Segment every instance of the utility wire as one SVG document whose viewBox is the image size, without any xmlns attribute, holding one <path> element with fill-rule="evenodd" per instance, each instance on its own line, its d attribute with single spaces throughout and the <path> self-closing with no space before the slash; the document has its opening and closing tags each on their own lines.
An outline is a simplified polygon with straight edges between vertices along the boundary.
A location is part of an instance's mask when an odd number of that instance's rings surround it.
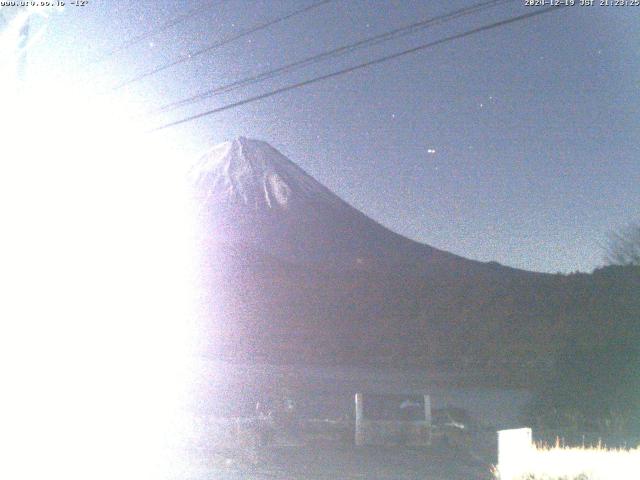
<svg viewBox="0 0 640 480">
<path fill-rule="evenodd" d="M 214 1 L 209 1 L 193 9 L 188 11 L 183 14 L 169 20 L 157 27 L 149 30 L 122 43 L 120 45 L 105 53 L 91 63 L 100 63 L 117 54 L 139 43 L 148 38 L 156 35 L 184 22 L 195 16 L 204 12 L 212 8 L 217 4 L 221 3 L 221 0 L 216 0 Z"/>
<path fill-rule="evenodd" d="M 492 0 L 483 2 L 435 17 L 426 19 L 352 43 L 302 59 L 275 69 L 267 71 L 201 92 L 195 95 L 164 105 L 150 112 L 151 114 L 169 111 L 186 105 L 196 103 L 205 99 L 249 85 L 261 82 L 325 60 L 347 54 L 359 49 L 367 47 L 415 33 L 426 28 L 443 23 L 506 3 L 512 2 L 515 0 Z"/>
<path fill-rule="evenodd" d="M 292 90 L 355 71 L 436 46 L 479 33 L 497 28 L 502 26 L 531 18 L 551 11 L 562 7 L 557 7 L 553 6 L 496 22 L 464 32 L 431 42 L 399 52 L 385 56 L 347 68 L 324 75 L 290 85 L 255 96 L 216 108 L 156 127 L 151 132 L 157 131 L 208 116 L 244 105 Z"/>
<path fill-rule="evenodd" d="M 159 66 L 141 73 L 134 77 L 112 88 L 112 90 L 117 90 L 179 64 L 189 61 L 194 57 L 202 55 L 236 40 L 279 23 L 317 8 L 335 0 L 321 0 L 303 8 L 295 10 L 278 18 L 262 23 L 225 38 L 194 52 L 186 54 L 171 62 Z"/>
</svg>

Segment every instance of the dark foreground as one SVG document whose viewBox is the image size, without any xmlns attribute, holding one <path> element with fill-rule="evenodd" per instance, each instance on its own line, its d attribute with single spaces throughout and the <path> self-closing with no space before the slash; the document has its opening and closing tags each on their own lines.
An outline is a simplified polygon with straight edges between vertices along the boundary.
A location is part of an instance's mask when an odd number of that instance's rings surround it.
<svg viewBox="0 0 640 480">
<path fill-rule="evenodd" d="M 190 475 L 190 479 L 251 480 L 353 480 L 357 479 L 394 480 L 482 480 L 491 479 L 490 466 L 460 449 L 448 447 L 414 448 L 390 447 L 369 447 L 314 445 L 312 446 L 286 446 L 270 447 L 252 452 L 218 452 L 199 459 L 197 471 Z"/>
</svg>

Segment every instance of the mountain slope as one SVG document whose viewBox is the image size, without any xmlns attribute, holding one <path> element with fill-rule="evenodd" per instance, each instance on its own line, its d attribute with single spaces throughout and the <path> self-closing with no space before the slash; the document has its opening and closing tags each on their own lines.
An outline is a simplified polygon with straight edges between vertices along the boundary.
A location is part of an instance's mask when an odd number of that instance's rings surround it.
<svg viewBox="0 0 640 480">
<path fill-rule="evenodd" d="M 342 268 L 372 268 L 384 266 L 424 263 L 473 266 L 477 263 L 408 239 L 385 228 L 346 203 L 265 142 L 241 138 L 218 145 L 200 159 L 191 172 L 191 179 L 206 228 L 207 236 L 212 240 L 219 239 L 226 243 L 245 244 L 288 261 Z"/>
<path fill-rule="evenodd" d="M 564 276 L 522 271 L 494 264 L 473 261 L 414 242 L 385 228 L 344 202 L 267 144 L 242 138 L 216 146 L 195 165 L 191 177 L 202 220 L 204 255 L 202 266 L 203 292 L 201 310 L 207 331 L 203 348 L 212 354 L 235 358 L 290 362 L 314 362 L 419 364 L 504 371 L 527 382 L 528 374 L 548 365 L 567 343 L 593 344 L 640 330 L 640 276 L 638 269 L 610 268 L 590 274 Z"/>
</svg>

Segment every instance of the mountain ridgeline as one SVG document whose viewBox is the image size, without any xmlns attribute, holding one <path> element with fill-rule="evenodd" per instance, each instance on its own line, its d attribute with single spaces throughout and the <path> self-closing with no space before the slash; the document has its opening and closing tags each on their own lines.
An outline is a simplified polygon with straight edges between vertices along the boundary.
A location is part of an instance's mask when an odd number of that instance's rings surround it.
<svg viewBox="0 0 640 480">
<path fill-rule="evenodd" d="M 523 271 L 499 265 L 474 261 L 407 239 L 383 227 L 336 196 L 266 142 L 241 138 L 215 146 L 195 164 L 190 176 L 200 220 L 202 253 L 201 274 L 203 292 L 201 311 L 208 332 L 204 346 L 208 353 L 236 359 L 295 363 L 406 364 L 490 371 L 507 371 L 515 377 L 549 363 L 566 344 L 595 345 L 638 334 L 640 307 L 640 273 L 634 267 L 608 267 L 589 274 L 555 275 Z"/>
</svg>

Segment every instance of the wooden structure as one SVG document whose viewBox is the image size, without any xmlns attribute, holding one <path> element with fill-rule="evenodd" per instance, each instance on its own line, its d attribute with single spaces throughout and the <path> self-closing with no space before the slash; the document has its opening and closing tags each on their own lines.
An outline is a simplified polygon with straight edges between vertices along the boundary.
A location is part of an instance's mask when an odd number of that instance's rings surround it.
<svg viewBox="0 0 640 480">
<path fill-rule="evenodd" d="M 355 444 L 359 446 L 368 445 L 400 445 L 423 446 L 429 445 L 431 440 L 431 410 L 430 397 L 424 394 L 388 395 L 380 395 L 357 393 L 355 397 L 355 415 L 356 419 L 355 432 Z"/>
</svg>

